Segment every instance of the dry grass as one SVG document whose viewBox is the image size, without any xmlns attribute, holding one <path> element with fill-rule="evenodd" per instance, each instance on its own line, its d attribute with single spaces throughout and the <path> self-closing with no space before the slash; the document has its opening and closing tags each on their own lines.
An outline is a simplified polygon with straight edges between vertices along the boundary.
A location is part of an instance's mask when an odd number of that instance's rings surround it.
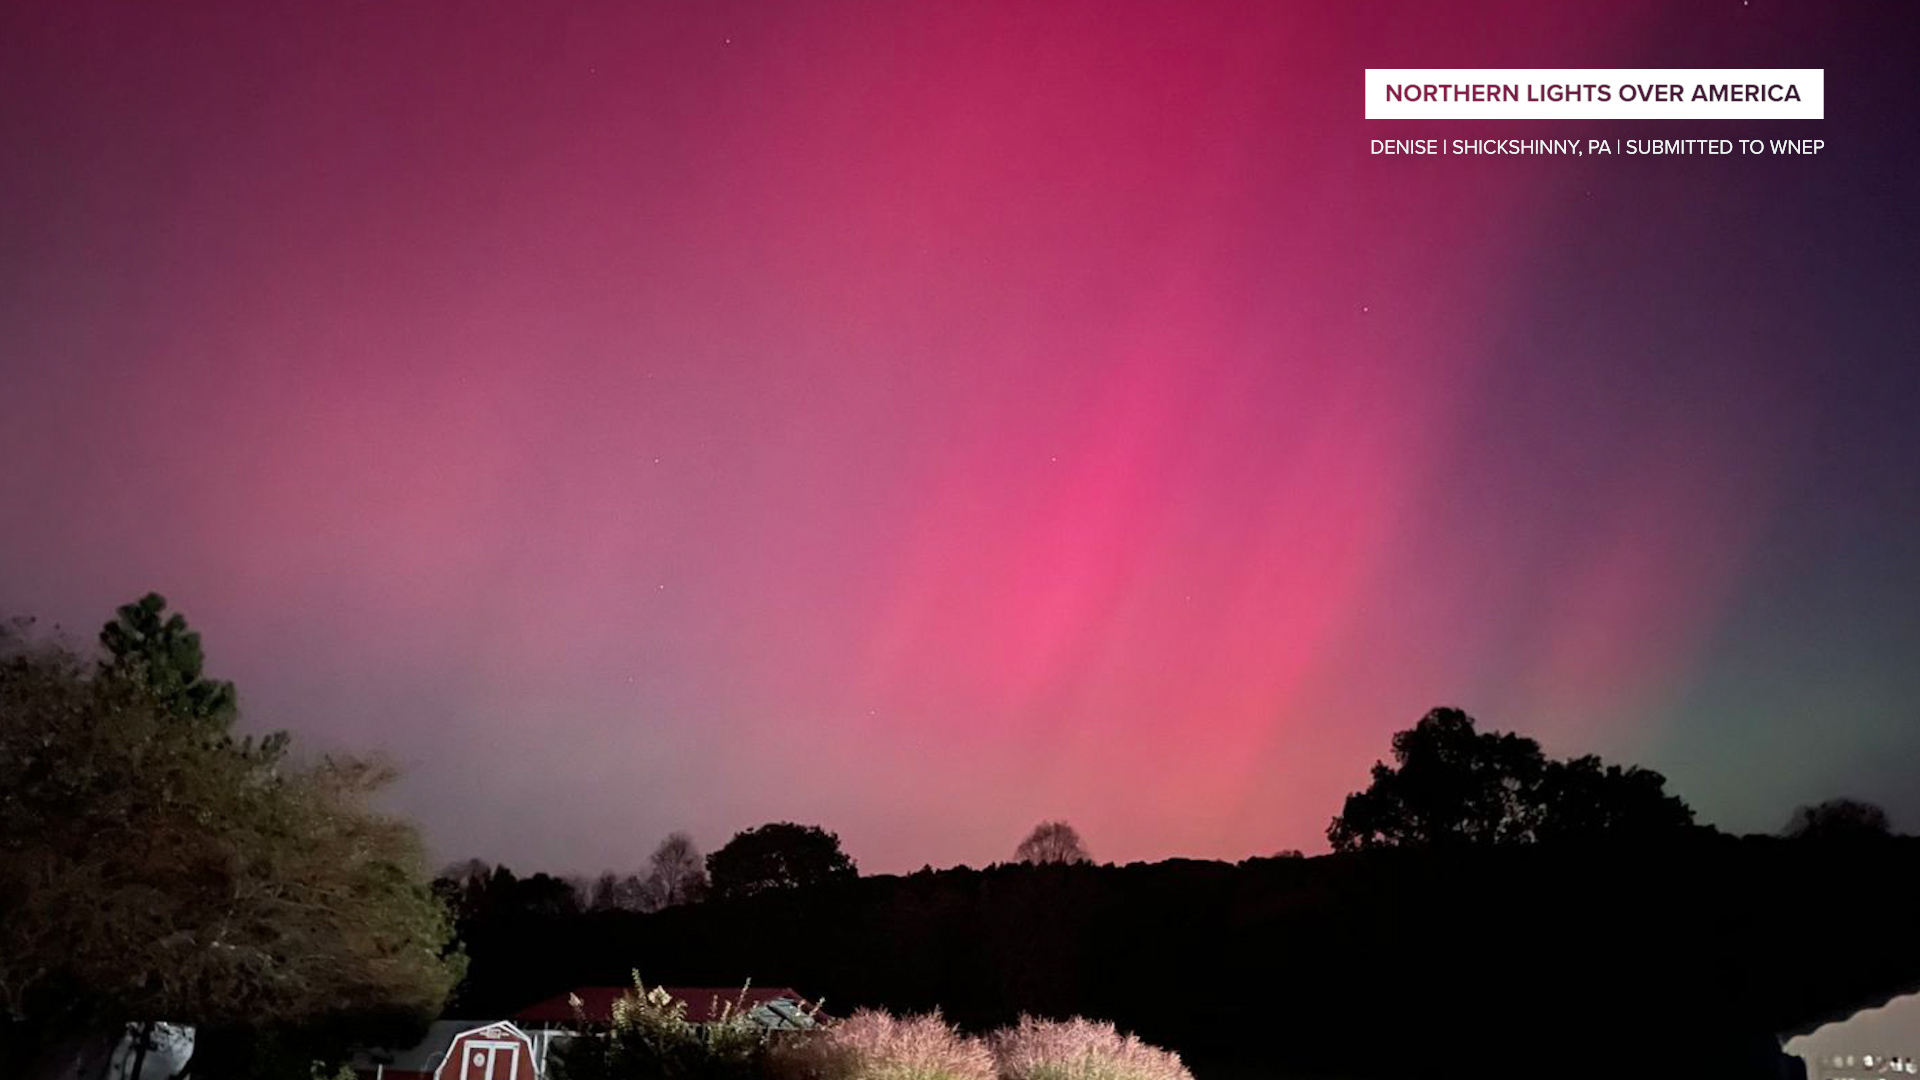
<svg viewBox="0 0 1920 1080">
<path fill-rule="evenodd" d="M 772 1073 L 781 1080 L 995 1080 L 994 1058 L 982 1040 L 959 1033 L 937 1013 L 897 1018 L 883 1012 L 862 1010 L 822 1031 L 778 1042 L 772 1053 Z"/>
<path fill-rule="evenodd" d="M 1112 1024 L 1081 1019 L 1054 1021 L 1023 1017 L 1017 1025 L 994 1033 L 988 1041 L 1001 1080 L 1194 1080 L 1177 1054 L 1148 1045 L 1132 1035 L 1119 1033 Z"/>
</svg>

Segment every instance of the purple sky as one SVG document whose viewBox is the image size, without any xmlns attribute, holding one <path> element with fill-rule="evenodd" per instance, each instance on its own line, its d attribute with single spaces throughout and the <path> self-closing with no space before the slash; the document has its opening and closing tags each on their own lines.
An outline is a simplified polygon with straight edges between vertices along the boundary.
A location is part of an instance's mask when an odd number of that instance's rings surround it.
<svg viewBox="0 0 1920 1080">
<path fill-rule="evenodd" d="M 117 603 L 159 589 L 204 630 L 215 672 L 237 680 L 251 727 L 291 729 L 299 747 L 386 751 L 408 768 L 393 804 L 420 819 L 437 854 L 576 872 L 636 864 L 672 828 L 712 846 L 774 818 L 823 823 L 871 871 L 1002 859 L 1035 821 L 1069 818 L 1101 858 L 1229 857 L 1322 846 L 1324 825 L 1397 729 L 1446 702 L 1566 753 L 1596 752 L 1661 768 L 1706 819 L 1736 830 L 1777 829 L 1795 803 L 1848 792 L 1917 825 L 1920 465 L 1912 4 L 1848 4 L 1845 20 L 1786 3 L 1389 5 L 727 3 L 105 4 L 88 1 L 0 11 L 0 553 L 0 605 L 89 635 Z M 1828 120 L 1769 124 L 1369 124 L 1360 118 L 1364 66 L 1824 66 Z M 1813 159 L 1371 159 L 1371 136 L 1580 136 L 1824 137 Z"/>
</svg>

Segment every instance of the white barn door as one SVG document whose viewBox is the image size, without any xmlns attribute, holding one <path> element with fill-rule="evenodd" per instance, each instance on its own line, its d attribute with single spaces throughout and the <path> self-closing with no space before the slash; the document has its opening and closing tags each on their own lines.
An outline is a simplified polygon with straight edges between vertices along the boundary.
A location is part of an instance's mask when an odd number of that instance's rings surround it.
<svg viewBox="0 0 1920 1080">
<path fill-rule="evenodd" d="M 459 1080 L 514 1080 L 518 1073 L 518 1058 L 522 1044 L 513 1040 L 495 1040 L 473 1039 L 465 1042 Z"/>
</svg>

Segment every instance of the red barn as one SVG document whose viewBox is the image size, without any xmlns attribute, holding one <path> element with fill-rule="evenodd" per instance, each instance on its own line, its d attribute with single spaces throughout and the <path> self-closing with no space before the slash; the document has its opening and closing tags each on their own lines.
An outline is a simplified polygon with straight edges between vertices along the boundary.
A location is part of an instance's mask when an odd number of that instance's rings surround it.
<svg viewBox="0 0 1920 1080">
<path fill-rule="evenodd" d="M 355 1062 L 356 1072 L 366 1080 L 541 1080 L 543 1059 L 540 1049 L 530 1037 L 513 1023 L 502 1021 L 477 1025 L 473 1022 L 445 1021 L 434 1024 L 426 1039 L 415 1047 L 395 1053 L 373 1052 Z"/>
<path fill-rule="evenodd" d="M 434 1080 L 538 1080 L 539 1072 L 533 1044 L 524 1032 L 511 1023 L 503 1021 L 459 1033 L 452 1041 L 445 1057 L 434 1074 Z"/>
</svg>

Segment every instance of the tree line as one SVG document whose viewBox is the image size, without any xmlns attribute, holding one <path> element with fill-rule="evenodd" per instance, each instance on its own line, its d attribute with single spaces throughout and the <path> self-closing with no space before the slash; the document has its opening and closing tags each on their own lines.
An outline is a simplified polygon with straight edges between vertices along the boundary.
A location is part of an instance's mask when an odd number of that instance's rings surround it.
<svg viewBox="0 0 1920 1080">
<path fill-rule="evenodd" d="M 118 609 L 87 655 L 16 620 L 0 630 L 0 1076 L 30 1076 L 94 1060 L 127 1030 L 143 1039 L 156 1019 L 191 1024 L 200 1032 L 184 1077 L 288 1076 L 361 1042 L 403 1042 L 450 1003 L 470 1015 L 502 1015 L 548 994 L 656 961 L 655 976 L 723 985 L 754 974 L 893 1008 L 945 1005 L 961 1016 L 1001 1022 L 1012 1005 L 1121 1017 L 1183 1037 L 1178 1006 L 1115 998 L 1105 988 L 1111 958 L 1186 942 L 1199 951 L 1232 952 L 1239 947 L 1178 920 L 1221 921 L 1201 900 L 1275 912 L 1245 932 L 1272 945 L 1287 934 L 1325 930 L 1301 921 L 1297 892 L 1367 878 L 1375 857 L 1417 852 L 1415 861 L 1383 863 L 1410 882 L 1435 867 L 1554 891 L 1573 878 L 1560 852 L 1599 851 L 1603 866 L 1619 852 L 1703 851 L 1753 876 L 1755 867 L 1812 857 L 1759 846 L 1732 856 L 1655 771 L 1587 756 L 1555 761 L 1524 735 L 1482 730 L 1460 709 L 1436 709 L 1402 733 L 1326 830 L 1334 861 L 1287 858 L 1230 866 L 1172 861 L 1145 878 L 1131 868 L 1095 867 L 1084 840 L 1067 821 L 1042 821 L 997 869 L 866 879 L 830 830 L 783 821 L 747 829 L 704 858 L 686 833 L 668 834 L 641 869 L 578 880 L 469 861 L 429 876 L 418 830 L 372 805 L 395 772 L 375 757 L 297 758 L 286 734 L 242 735 L 236 687 L 207 674 L 200 635 L 152 593 Z M 1883 810 L 1846 799 L 1799 808 L 1777 842 L 1816 856 L 1895 841 Z M 1125 932 L 1112 940 L 1088 934 L 1091 911 Z M 1909 846 L 1874 848 L 1901 867 Z M 1185 898 L 1168 900 L 1167 882 L 1184 882 Z M 1511 875 L 1550 866 L 1544 880 Z"/>
<path fill-rule="evenodd" d="M 435 890 L 465 926 L 486 922 L 507 908 L 541 916 L 610 912 L 651 913 L 685 904 L 743 899 L 769 891 L 822 886 L 859 874 L 856 862 L 843 850 L 838 835 L 818 826 L 776 821 L 737 833 L 725 846 L 704 858 L 687 832 L 671 832 L 654 850 L 644 871 L 622 874 L 609 869 L 594 877 L 535 873 L 522 879 L 510 869 L 475 857 L 443 867 L 434 883 Z M 1078 831 L 1062 820 L 1039 823 L 1015 848 L 1014 862 L 1029 864 L 1092 862 Z"/>
</svg>

